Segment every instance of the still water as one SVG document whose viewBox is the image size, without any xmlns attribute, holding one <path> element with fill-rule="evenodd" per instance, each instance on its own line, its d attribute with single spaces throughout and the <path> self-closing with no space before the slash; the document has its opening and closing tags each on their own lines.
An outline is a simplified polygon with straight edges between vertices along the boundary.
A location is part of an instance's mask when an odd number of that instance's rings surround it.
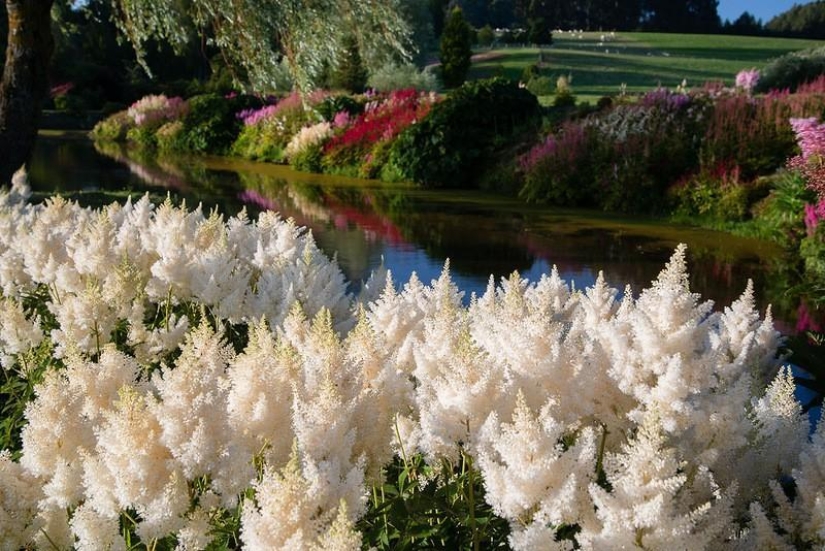
<svg viewBox="0 0 825 551">
<path fill-rule="evenodd" d="M 406 282 L 414 271 L 425 283 L 439 276 L 448 258 L 452 278 L 467 295 L 484 292 L 491 275 L 497 280 L 516 270 L 533 281 L 556 265 L 562 278 L 580 288 L 592 285 L 601 269 L 608 283 L 621 290 L 628 283 L 635 294 L 651 283 L 680 241 L 688 245 L 692 290 L 715 302 L 718 309 L 728 305 L 742 293 L 749 278 L 753 280 L 761 311 L 771 302 L 782 330 L 792 331 L 805 307 L 787 295 L 781 252 L 772 244 L 694 228 L 670 226 L 656 221 L 618 218 L 597 212 L 569 211 L 530 206 L 509 198 L 469 191 L 425 191 L 410 186 L 296 172 L 286 167 L 232 159 L 191 156 L 158 157 L 113 144 L 94 144 L 80 134 L 41 134 L 30 169 L 30 184 L 37 195 L 57 193 L 94 204 L 130 194 L 136 197 L 148 192 L 159 202 L 166 196 L 233 214 L 245 207 L 252 216 L 264 209 L 275 210 L 311 230 L 319 246 L 330 256 L 335 255 L 354 291 L 382 263 L 392 271 L 395 282 Z"/>
</svg>

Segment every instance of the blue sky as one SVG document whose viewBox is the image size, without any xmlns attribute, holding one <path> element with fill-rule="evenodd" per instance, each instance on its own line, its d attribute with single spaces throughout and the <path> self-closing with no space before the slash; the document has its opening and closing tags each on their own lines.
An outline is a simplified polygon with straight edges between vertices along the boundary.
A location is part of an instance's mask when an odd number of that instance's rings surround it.
<svg viewBox="0 0 825 551">
<path fill-rule="evenodd" d="M 789 9 L 795 4 L 805 4 L 810 2 L 807 0 L 719 0 L 718 9 L 719 16 L 724 23 L 725 18 L 733 21 L 741 15 L 744 11 L 748 11 L 758 19 L 762 19 L 762 23 L 767 23 L 772 17 Z"/>
</svg>

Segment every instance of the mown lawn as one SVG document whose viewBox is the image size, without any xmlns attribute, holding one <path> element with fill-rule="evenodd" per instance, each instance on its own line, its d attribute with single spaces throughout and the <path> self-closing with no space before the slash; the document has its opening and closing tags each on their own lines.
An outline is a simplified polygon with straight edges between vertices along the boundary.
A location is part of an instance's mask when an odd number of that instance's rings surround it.
<svg viewBox="0 0 825 551">
<path fill-rule="evenodd" d="M 732 84 L 736 73 L 741 69 L 760 68 L 772 59 L 792 51 L 825 45 L 823 41 L 792 39 L 711 35 L 695 35 L 652 33 L 632 33 L 565 32 L 554 34 L 554 45 L 546 47 L 508 47 L 477 51 L 485 58 L 474 63 L 469 74 L 470 79 L 498 76 L 519 80 L 526 66 L 539 62 L 543 74 L 555 78 L 562 75 L 571 75 L 573 91 L 580 100 L 618 94 L 623 86 L 628 93 L 643 92 L 660 85 L 673 88 L 685 81 L 689 87 L 696 87 L 710 81 L 722 81 L 726 84 Z"/>
</svg>

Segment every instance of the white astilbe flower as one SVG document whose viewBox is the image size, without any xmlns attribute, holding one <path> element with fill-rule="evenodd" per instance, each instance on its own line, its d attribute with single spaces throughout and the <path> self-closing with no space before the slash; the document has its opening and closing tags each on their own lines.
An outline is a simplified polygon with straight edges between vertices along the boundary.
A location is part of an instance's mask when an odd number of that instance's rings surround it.
<svg viewBox="0 0 825 551">
<path fill-rule="evenodd" d="M 280 325 L 296 301 L 300 304 L 306 314 L 311 317 L 323 309 L 328 309 L 342 330 L 349 327 L 350 301 L 346 294 L 346 283 L 336 262 L 328 260 L 318 248 L 310 234 L 296 227 L 292 221 L 283 222 L 276 213 L 262 213 L 257 223 L 257 230 L 254 240 L 246 246 L 253 252 L 248 255 L 252 270 L 255 287 L 247 301 L 249 319 L 266 318 L 272 326 Z"/>
<path fill-rule="evenodd" d="M 82 453 L 95 449 L 94 427 L 83 419 L 84 398 L 76 388 L 72 388 L 65 373 L 47 371 L 41 384 L 36 387 L 36 399 L 27 406 L 25 413 L 28 423 L 22 430 L 23 453 L 20 463 L 31 474 L 41 479 L 45 495 L 44 501 L 58 508 L 66 508 L 77 504 L 82 498 Z"/>
<path fill-rule="evenodd" d="M 40 318 L 35 315 L 31 320 L 27 318 L 21 304 L 15 300 L 0 297 L 0 368 L 9 369 L 14 365 L 16 355 L 27 352 L 41 343 L 44 336 L 40 326 Z"/>
<path fill-rule="evenodd" d="M 92 508 L 84 504 L 77 508 L 72 516 L 70 523 L 73 535 L 77 539 L 75 546 L 78 551 L 126 551 L 127 547 L 123 538 L 119 533 L 119 519 L 114 516 L 102 516 Z"/>
<path fill-rule="evenodd" d="M 616 321 L 622 328 L 618 332 L 629 340 L 631 346 L 613 358 L 611 371 L 620 389 L 636 399 L 640 404 L 629 415 L 639 423 L 646 410 L 656 409 L 667 432 L 679 432 L 689 423 L 692 412 L 691 396 L 710 385 L 714 366 L 715 355 L 706 353 L 710 346 L 706 336 L 714 321 L 711 302 L 699 303 L 699 295 L 689 291 L 684 245 L 680 245 L 653 285 L 642 292 L 624 321 Z"/>
<path fill-rule="evenodd" d="M 229 384 L 225 372 L 234 355 L 230 346 L 223 341 L 222 337 L 205 322 L 189 334 L 174 367 L 164 367 L 151 378 L 157 390 L 157 399 L 148 399 L 147 406 L 161 427 L 160 441 L 178 462 L 185 477 L 190 480 L 207 474 L 211 479 L 212 486 L 230 507 L 236 502 L 236 495 L 249 484 L 251 473 L 244 463 L 252 458 L 233 456 L 226 403 L 229 392 Z"/>
<path fill-rule="evenodd" d="M 12 461 L 10 454 L 6 451 L 0 451 L 0 551 L 16 551 L 26 547 L 39 531 L 42 525 L 42 520 L 37 518 L 38 504 L 42 497 L 42 487 L 32 475 L 18 463 Z"/>
<path fill-rule="evenodd" d="M 376 332 L 382 335 L 393 354 L 398 365 L 405 369 L 412 370 L 414 360 L 413 351 L 423 336 L 423 321 L 425 313 L 425 288 L 414 272 L 400 293 L 396 291 L 391 275 L 387 276 L 385 287 L 379 298 L 375 301 L 369 304 L 368 320 Z"/>
<path fill-rule="evenodd" d="M 301 376 L 295 386 L 292 420 L 303 475 L 312 493 L 324 509 L 334 509 L 342 499 L 347 501 L 350 511 L 359 516 L 365 506 L 364 475 L 367 457 L 356 448 L 358 432 L 356 413 L 364 396 L 361 392 L 360 376 L 345 364 L 340 343 L 332 330 L 330 315 L 323 310 L 315 319 L 308 333 L 308 338 L 300 349 L 302 355 Z M 365 426 L 362 431 L 376 430 L 375 426 L 369 428 Z M 390 435 L 387 427 L 385 434 L 388 440 Z"/>
<path fill-rule="evenodd" d="M 618 453 L 606 453 L 604 467 L 610 491 L 594 483 L 590 487 L 590 492 L 601 526 L 601 530 L 591 531 L 586 524 L 577 538 L 585 549 L 623 548 L 666 549 L 709 549 L 712 542 L 722 536 L 731 519 L 730 500 L 718 491 L 692 491 L 692 486 L 704 483 L 711 490 L 716 490 L 707 470 L 697 470 L 690 478 L 685 470 L 689 465 L 677 456 L 677 450 L 668 446 L 659 420 L 655 414 L 648 414 L 634 438 Z"/>
<path fill-rule="evenodd" d="M 396 358 L 390 354 L 380 334 L 374 331 L 366 318 L 365 312 L 361 311 L 358 323 L 345 340 L 346 361 L 359 376 L 361 388 L 357 390 L 360 398 L 355 413 L 355 424 L 359 429 L 354 454 L 363 454 L 367 459 L 366 477 L 371 484 L 381 480 L 383 466 L 390 462 L 397 448 L 398 440 L 395 428 L 396 418 L 399 413 L 407 413 L 413 410 L 414 392 L 413 385 L 405 370 L 396 363 Z"/>
<path fill-rule="evenodd" d="M 349 517 L 346 501 L 342 500 L 339 506 L 337 515 L 331 526 L 322 534 L 314 551 L 356 551 L 362 549 L 362 538 L 361 533 L 356 530 L 353 520 Z"/>
<path fill-rule="evenodd" d="M 57 196 L 46 201 L 45 206 L 35 211 L 25 232 L 21 231 L 17 234 L 18 240 L 14 246 L 22 252 L 25 273 L 31 278 L 32 283 L 52 285 L 57 281 L 59 267 L 68 263 L 69 259 L 65 245 L 77 227 L 90 216 L 90 212 Z"/>
<path fill-rule="evenodd" d="M 267 464 L 277 468 L 285 464 L 289 457 L 294 438 L 291 422 L 291 414 L 293 399 L 293 388 L 300 369 L 300 357 L 296 349 L 282 339 L 277 339 L 265 322 L 250 327 L 249 343 L 245 350 L 231 361 L 227 374 L 230 387 L 227 399 L 228 422 L 235 444 L 245 451 L 241 454 L 250 458 L 263 451 Z"/>
<path fill-rule="evenodd" d="M 757 503 L 752 503 L 749 508 L 750 520 L 748 527 L 738 539 L 730 545 L 730 548 L 736 551 L 750 551 L 756 549 L 760 550 L 783 551 L 794 551 L 795 547 L 786 537 L 777 533 L 773 524 L 766 514 L 763 508 Z"/>
<path fill-rule="evenodd" d="M 41 507 L 39 518 L 41 525 L 39 532 L 35 535 L 33 549 L 57 549 L 62 551 L 72 549 L 74 542 L 74 537 L 71 531 L 69 515 L 67 509 L 60 507 Z"/>
<path fill-rule="evenodd" d="M 820 545 L 825 545 L 825 423 L 820 420 L 816 430 L 809 443 L 800 455 L 798 467 L 793 470 L 793 475 L 797 490 L 797 498 L 795 503 L 796 515 L 802 522 L 802 536 L 804 540 Z"/>
<path fill-rule="evenodd" d="M 161 441 L 163 430 L 159 420 L 147 406 L 145 396 L 132 387 L 122 387 L 114 409 L 106 412 L 96 431 L 97 439 L 96 454 L 86 457 L 84 478 L 89 506 L 102 515 L 117 515 L 122 511 L 133 509 L 142 517 L 136 531 L 143 541 L 149 541 L 177 531 L 185 525 L 184 516 L 190 505 L 189 491 L 181 466 L 175 461 L 171 452 Z"/>
<path fill-rule="evenodd" d="M 809 429 L 808 415 L 802 413 L 802 408 L 794 394 L 796 388 L 790 367 L 784 367 L 767 389 L 764 396 L 754 403 L 752 414 L 756 430 L 756 441 L 751 443 L 749 453 L 758 454 L 747 462 L 764 470 L 765 475 L 756 479 L 766 480 L 772 472 L 789 473 L 806 443 Z"/>
<path fill-rule="evenodd" d="M 575 423 L 583 419 L 597 420 L 613 431 L 626 424 L 623 413 L 634 405 L 628 397 L 619 391 L 608 374 L 610 358 L 597 337 L 602 334 L 608 339 L 614 337 L 615 328 L 610 322 L 610 315 L 619 308 L 614 299 L 616 291 L 608 287 L 600 274 L 595 286 L 582 295 L 561 292 L 562 282 L 555 271 L 549 278 L 545 277 L 533 287 L 515 273 L 498 288 L 494 288 L 491 282 L 486 293 L 469 306 L 472 339 L 490 358 L 504 369 L 513 386 L 521 388 L 529 408 L 540 409 L 549 396 L 558 401 L 557 414 L 561 423 Z"/>
<path fill-rule="evenodd" d="M 213 528 L 210 522 L 209 514 L 204 510 L 199 508 L 189 515 L 184 526 L 178 531 L 177 536 L 178 544 L 175 551 L 199 551 L 205 549 L 215 539 L 210 533 Z"/>
<path fill-rule="evenodd" d="M 493 412 L 481 428 L 478 440 L 478 465 L 483 476 L 487 499 L 497 514 L 509 520 L 512 531 L 510 541 L 514 549 L 536 549 L 539 542 L 553 541 L 557 528 L 564 524 L 591 523 L 592 511 L 587 494 L 589 484 L 595 481 L 596 443 L 593 430 L 586 428 L 575 434 L 575 443 L 566 449 L 562 441 L 568 434 L 568 428 L 559 424 L 552 416 L 555 404 L 549 402 L 536 417 L 525 402 L 523 394 L 519 391 L 511 424 L 499 423 L 497 413 Z"/>
<path fill-rule="evenodd" d="M 448 266 L 441 275 L 424 293 L 428 303 L 422 342 L 414 351 L 416 368 L 413 373 L 416 380 L 416 405 L 421 426 L 420 450 L 432 461 L 442 457 L 457 459 L 460 446 L 472 446 L 475 434 L 492 411 L 504 409 L 507 415 L 507 383 L 504 371 L 500 365 L 490 359 L 485 351 L 477 346 L 472 339 L 467 313 L 461 306 L 460 295 L 449 277 Z"/>
<path fill-rule="evenodd" d="M 326 508 L 330 505 L 313 492 L 311 484 L 303 477 L 296 449 L 290 460 L 280 473 L 267 467 L 260 481 L 256 485 L 255 501 L 245 501 L 241 518 L 241 541 L 248 549 L 312 549 L 319 545 L 328 545 L 336 540 L 345 543 L 356 541 L 348 534 L 347 525 L 351 526 L 352 517 L 348 515 L 346 521 L 339 516 L 350 514 L 345 502 L 333 504 L 333 509 Z"/>
<path fill-rule="evenodd" d="M 86 353 L 98 353 L 104 345 L 109 342 L 117 321 L 116 312 L 105 299 L 100 285 L 90 281 L 82 291 L 64 293 L 59 301 L 49 303 L 48 308 L 55 317 L 60 328 L 51 330 L 51 337 L 55 344 L 55 356 L 61 357 L 74 350 Z"/>
</svg>

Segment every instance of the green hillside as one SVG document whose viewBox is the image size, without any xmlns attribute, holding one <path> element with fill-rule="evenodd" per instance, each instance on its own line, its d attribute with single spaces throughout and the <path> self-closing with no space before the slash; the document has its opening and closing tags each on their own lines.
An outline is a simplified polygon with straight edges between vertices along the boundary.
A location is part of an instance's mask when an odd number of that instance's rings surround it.
<svg viewBox="0 0 825 551">
<path fill-rule="evenodd" d="M 554 45 L 541 48 L 506 47 L 480 51 L 468 78 L 481 78 L 499 75 L 519 80 L 524 68 L 531 64 L 539 63 L 542 75 L 553 77 L 571 74 L 574 93 L 581 99 L 618 94 L 624 84 L 628 93 L 647 91 L 656 86 L 676 87 L 684 80 L 689 87 L 698 87 L 709 81 L 722 81 L 731 85 L 738 70 L 755 67 L 760 68 L 772 59 L 792 51 L 825 45 L 824 41 L 720 35 L 696 35 L 649 33 L 634 33 L 562 32 L 554 34 Z"/>
</svg>

